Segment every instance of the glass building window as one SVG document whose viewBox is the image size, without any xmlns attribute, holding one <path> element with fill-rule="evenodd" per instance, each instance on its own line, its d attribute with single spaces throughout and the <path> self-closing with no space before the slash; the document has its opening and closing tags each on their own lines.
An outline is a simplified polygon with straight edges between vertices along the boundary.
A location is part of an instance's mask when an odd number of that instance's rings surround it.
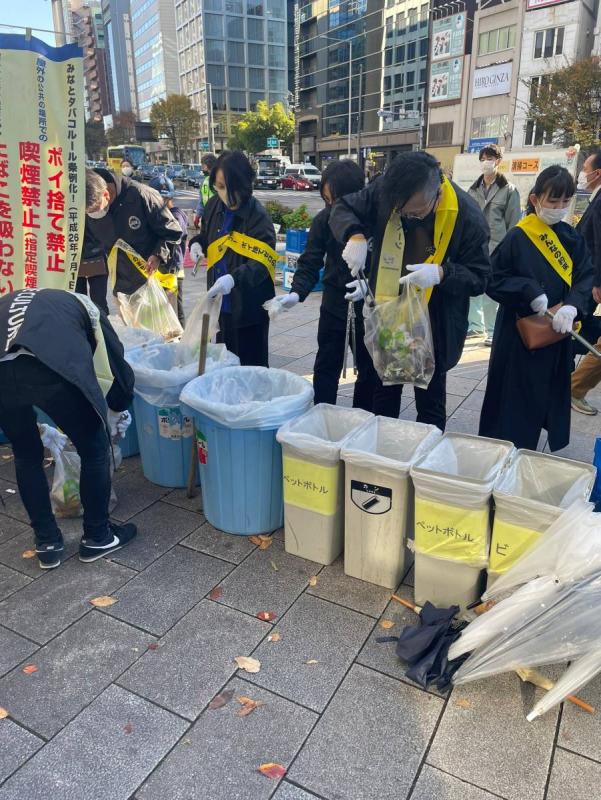
<svg viewBox="0 0 601 800">
<path fill-rule="evenodd" d="M 561 55 L 563 51 L 564 31 L 566 30 L 562 27 L 557 28 L 552 28 L 537 31 L 535 35 L 534 58 L 549 58 L 555 55 Z"/>
<path fill-rule="evenodd" d="M 227 107 L 226 106 L 226 94 L 224 89 L 218 89 L 212 88 L 212 103 L 214 111 L 225 111 Z"/>
<path fill-rule="evenodd" d="M 209 37 L 223 38 L 223 19 L 221 16 L 214 14 L 205 14 L 205 35 Z"/>
<path fill-rule="evenodd" d="M 225 8 L 226 12 L 234 14 L 243 14 L 243 7 L 242 0 L 225 0 Z"/>
<path fill-rule="evenodd" d="M 394 75 L 394 87 L 395 91 L 398 91 L 403 89 L 404 81 L 404 76 L 402 73 L 398 73 Z"/>
<path fill-rule="evenodd" d="M 230 39 L 244 39 L 244 32 L 243 17 L 226 17 L 226 23 L 227 37 Z"/>
<path fill-rule="evenodd" d="M 393 52 L 392 48 L 387 48 L 385 51 L 385 66 L 389 66 L 392 65 L 392 60 Z"/>
<path fill-rule="evenodd" d="M 272 18 L 281 19 L 286 19 L 286 5 L 285 0 L 267 0 L 267 12 Z"/>
<path fill-rule="evenodd" d="M 408 91 L 409 89 L 414 89 L 415 79 L 415 72 L 413 71 L 408 71 L 406 77 L 406 82 Z"/>
<path fill-rule="evenodd" d="M 259 0 L 247 0 L 247 14 L 250 16 L 257 16 L 261 17 L 264 15 L 263 10 L 263 3 Z"/>
<path fill-rule="evenodd" d="M 485 32 L 480 34 L 479 39 L 478 51 L 480 55 L 496 52 L 511 48 L 515 46 L 516 32 L 516 25 L 511 25 Z"/>
<path fill-rule="evenodd" d="M 488 138 L 501 137 L 507 132 L 508 124 L 508 115 L 493 115 L 473 118 L 471 126 L 471 138 Z"/>
<path fill-rule="evenodd" d="M 269 45 L 268 50 L 268 65 L 271 67 L 279 67 L 284 68 L 286 65 L 286 48 L 281 46 Z"/>
<path fill-rule="evenodd" d="M 228 68 L 229 86 L 235 88 L 240 88 L 244 89 L 246 86 L 246 82 L 245 67 L 229 66 Z"/>
<path fill-rule="evenodd" d="M 262 19 L 248 18 L 247 21 L 248 39 L 263 42 L 264 40 L 264 23 Z"/>
<path fill-rule="evenodd" d="M 257 110 L 257 104 L 261 101 L 265 99 L 264 93 L 249 92 L 249 108 L 252 112 Z"/>
<path fill-rule="evenodd" d="M 284 45 L 286 44 L 286 26 L 284 22 L 268 20 L 268 42 Z"/>
<path fill-rule="evenodd" d="M 419 54 L 420 58 L 426 57 L 428 53 L 428 40 L 427 38 L 423 38 L 419 40 Z"/>
<path fill-rule="evenodd" d="M 223 40 L 217 40 L 205 39 L 205 49 L 207 61 L 211 62 L 224 63 L 225 60 L 224 55 L 224 44 Z"/>
<path fill-rule="evenodd" d="M 246 95 L 245 91 L 237 91 L 229 90 L 229 101 L 230 111 L 237 112 L 244 112 L 247 110 Z"/>
<path fill-rule="evenodd" d="M 395 54 L 395 63 L 403 63 L 405 60 L 405 45 L 401 45 L 396 47 Z"/>
<path fill-rule="evenodd" d="M 249 68 L 249 85 L 250 89 L 264 90 L 265 86 L 265 74 L 263 69 Z"/>
<path fill-rule="evenodd" d="M 285 78 L 286 74 L 284 70 L 269 70 L 269 89 L 273 91 L 283 92 L 285 89 Z"/>
<path fill-rule="evenodd" d="M 412 61 L 416 59 L 416 42 L 411 42 L 408 44 L 407 51 L 407 59 L 408 61 Z"/>
<path fill-rule="evenodd" d="M 228 41 L 227 46 L 227 55 L 228 63 L 241 64 L 245 64 L 244 43 Z"/>
<path fill-rule="evenodd" d="M 264 45 L 256 44 L 248 44 L 248 64 L 255 66 L 264 66 L 265 62 Z"/>
</svg>

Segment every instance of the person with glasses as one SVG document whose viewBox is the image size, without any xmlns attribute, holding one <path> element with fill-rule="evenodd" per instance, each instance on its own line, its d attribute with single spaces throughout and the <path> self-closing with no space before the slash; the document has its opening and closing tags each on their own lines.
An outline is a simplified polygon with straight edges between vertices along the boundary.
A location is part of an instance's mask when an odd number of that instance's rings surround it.
<svg viewBox="0 0 601 800">
<path fill-rule="evenodd" d="M 398 155 L 382 177 L 360 191 L 342 198 L 334 204 L 330 217 L 330 226 L 334 235 L 345 247 L 342 255 L 354 279 L 362 273 L 368 253 L 368 239 L 372 240 L 370 284 L 377 303 L 394 299 L 404 285 L 415 284 L 427 293 L 435 356 L 435 371 L 427 389 L 414 388 L 418 421 L 433 424 L 444 430 L 446 423 L 446 373 L 458 363 L 466 338 L 470 297 L 477 296 L 485 291 L 491 267 L 488 249 L 489 231 L 485 218 L 475 201 L 443 174 L 438 161 L 431 154 L 415 151 Z M 396 418 L 400 412 L 402 385 L 385 386 L 378 380 L 374 397 L 373 413 Z"/>
</svg>

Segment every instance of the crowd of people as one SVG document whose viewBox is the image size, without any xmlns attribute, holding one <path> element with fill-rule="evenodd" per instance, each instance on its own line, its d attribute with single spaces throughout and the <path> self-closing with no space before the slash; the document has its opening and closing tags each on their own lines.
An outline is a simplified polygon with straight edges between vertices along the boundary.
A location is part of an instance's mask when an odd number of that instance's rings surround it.
<svg viewBox="0 0 601 800">
<path fill-rule="evenodd" d="M 459 362 L 466 339 L 479 326 L 491 346 L 490 364 L 479 434 L 512 441 L 518 447 L 536 449 L 542 429 L 548 432 L 550 450 L 559 450 L 569 443 L 570 405 L 581 413 L 597 413 L 584 397 L 601 379 L 600 360 L 585 358 L 576 370 L 570 332 L 575 324 L 590 317 L 601 296 L 601 153 L 592 153 L 585 162 L 577 186 L 592 194 L 588 208 L 576 228 L 564 221 L 577 187 L 569 172 L 559 165 L 546 168 L 537 178 L 522 216 L 518 191 L 499 172 L 501 151 L 488 145 L 480 152 L 481 176 L 466 193 L 443 174 L 436 159 L 426 152 L 400 153 L 384 173 L 366 185 L 362 170 L 351 160 L 334 161 L 324 171 L 320 190 L 326 207 L 314 218 L 288 294 L 275 293 L 276 235 L 270 216 L 253 194 L 254 170 L 240 151 L 204 157 L 199 201 L 194 222 L 201 229 L 188 243 L 193 259 L 206 257 L 208 298 L 221 297 L 219 340 L 247 366 L 268 367 L 269 316 L 263 305 L 269 302 L 289 313 L 311 293 L 325 264 L 314 375 L 315 402 L 335 403 L 348 344 L 353 345 L 357 370 L 353 406 L 386 416 L 399 417 L 403 385 L 385 385 L 378 375 L 365 344 L 365 320 L 375 305 L 396 300 L 417 288 L 428 307 L 435 367 L 427 388 L 414 387 L 418 421 L 446 428 L 446 374 Z M 132 179 L 133 166 L 124 160 L 119 175 L 103 168 L 86 171 L 86 222 L 81 265 L 75 294 L 56 290 L 20 290 L 0 300 L 0 426 L 12 444 L 19 490 L 33 527 L 40 567 L 58 567 L 64 542 L 50 505 L 35 407 L 47 413 L 71 439 L 81 458 L 81 499 L 84 512 L 80 559 L 90 562 L 125 545 L 136 535 L 135 525 L 115 526 L 109 519 L 111 440 L 127 430 L 134 379 L 121 345 L 108 320 L 107 292 L 134 294 L 156 270 L 177 277 L 178 314 L 183 325 L 183 264 L 188 226 L 186 214 L 175 206 L 173 183 L 161 175 L 147 186 Z M 349 338 L 349 317 L 356 322 Z M 116 261 L 108 256 L 118 244 Z"/>
</svg>

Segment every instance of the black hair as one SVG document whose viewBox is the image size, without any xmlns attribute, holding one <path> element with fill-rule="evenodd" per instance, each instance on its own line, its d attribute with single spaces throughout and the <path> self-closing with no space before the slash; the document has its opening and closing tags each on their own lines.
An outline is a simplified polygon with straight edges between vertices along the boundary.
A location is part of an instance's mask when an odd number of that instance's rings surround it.
<svg viewBox="0 0 601 800">
<path fill-rule="evenodd" d="M 201 158 L 201 166 L 206 166 L 210 172 L 217 161 L 217 156 L 211 153 L 206 153 Z"/>
<path fill-rule="evenodd" d="M 123 163 L 127 163 L 129 164 L 133 167 L 134 166 L 132 161 L 129 158 L 125 157 L 121 160 L 121 166 Z"/>
<path fill-rule="evenodd" d="M 576 188 L 573 178 L 566 168 L 556 165 L 552 165 L 543 170 L 538 176 L 534 185 L 529 194 L 533 194 L 539 198 L 546 195 L 551 199 L 559 199 L 565 197 L 570 198 L 575 194 Z M 535 209 L 529 199 L 526 209 L 526 213 L 535 213 Z"/>
<path fill-rule="evenodd" d="M 211 171 L 209 182 L 211 190 L 213 190 L 217 171 L 222 171 L 227 190 L 228 205 L 241 207 L 252 197 L 253 183 L 255 174 L 247 157 L 240 151 L 223 151 L 217 159 Z"/>
<path fill-rule="evenodd" d="M 115 176 L 112 171 L 105 168 L 98 167 L 93 169 L 92 171 L 98 174 L 107 184 L 111 183 L 116 184 Z"/>
<path fill-rule="evenodd" d="M 595 149 L 587 154 L 586 159 L 592 156 L 593 158 L 592 165 L 594 170 L 601 169 L 601 149 Z"/>
<path fill-rule="evenodd" d="M 442 182 L 444 177 L 438 160 L 428 153 L 423 151 L 412 151 L 397 155 L 383 175 L 381 187 L 381 195 L 389 214 L 395 209 L 401 209 L 412 196 L 418 192 L 431 187 L 434 191 Z"/>
<path fill-rule="evenodd" d="M 100 202 L 107 188 L 107 185 L 104 177 L 95 170 L 87 168 L 85 172 L 86 180 L 86 209 L 87 209 L 97 206 Z"/>
<path fill-rule="evenodd" d="M 479 160 L 482 160 L 485 155 L 496 160 L 501 159 L 502 155 L 501 149 L 498 145 L 488 144 L 481 149 L 479 153 Z"/>
<path fill-rule="evenodd" d="M 344 196 L 362 190 L 365 184 L 365 180 L 363 172 L 356 162 L 349 159 L 343 159 L 330 162 L 322 174 L 321 186 L 320 191 L 322 198 L 325 200 L 323 192 L 326 185 L 329 187 L 333 202 Z"/>
</svg>

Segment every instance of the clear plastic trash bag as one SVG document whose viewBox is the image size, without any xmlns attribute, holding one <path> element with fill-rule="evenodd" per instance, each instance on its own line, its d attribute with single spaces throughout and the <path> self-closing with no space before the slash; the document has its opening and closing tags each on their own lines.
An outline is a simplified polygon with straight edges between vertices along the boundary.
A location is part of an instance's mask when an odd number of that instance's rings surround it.
<svg viewBox="0 0 601 800">
<path fill-rule="evenodd" d="M 365 345 L 372 358 L 376 370 L 384 385 L 410 384 L 425 389 L 429 384 L 434 372 L 435 365 L 433 344 L 429 314 L 425 293 L 412 285 L 407 285 L 400 296 L 391 301 L 364 308 L 365 322 Z"/>
<path fill-rule="evenodd" d="M 222 304 L 223 296 L 219 295 L 213 299 L 209 298 L 207 293 L 203 293 L 197 303 L 192 312 L 188 317 L 182 337 L 180 341 L 194 352 L 198 352 L 200 348 L 200 344 L 202 328 L 202 319 L 205 314 L 209 314 L 209 322 L 208 341 L 211 342 L 219 331 L 219 320 Z"/>
<path fill-rule="evenodd" d="M 50 496 L 53 512 L 57 518 L 75 518 L 83 515 L 83 509 L 80 496 L 80 478 L 81 464 L 80 457 L 71 444 L 62 450 L 50 448 L 55 464 L 53 480 Z M 111 473 L 120 466 L 122 459 L 121 451 L 118 445 L 114 444 L 110 461 L 111 465 Z M 112 485 L 109 506 L 109 511 L 113 510 L 117 503 L 117 498 Z"/>
<path fill-rule="evenodd" d="M 122 316 L 127 325 L 137 328 L 145 328 L 158 334 L 168 342 L 182 335 L 183 330 L 176 313 L 159 281 L 155 275 L 151 275 L 145 283 L 131 295 L 118 293 L 117 298 Z"/>
<path fill-rule="evenodd" d="M 126 352 L 135 348 L 152 344 L 158 344 L 164 341 L 160 335 L 146 328 L 135 328 L 129 325 L 126 325 L 120 317 L 116 315 L 110 315 L 109 320 L 124 348 Z"/>
</svg>

